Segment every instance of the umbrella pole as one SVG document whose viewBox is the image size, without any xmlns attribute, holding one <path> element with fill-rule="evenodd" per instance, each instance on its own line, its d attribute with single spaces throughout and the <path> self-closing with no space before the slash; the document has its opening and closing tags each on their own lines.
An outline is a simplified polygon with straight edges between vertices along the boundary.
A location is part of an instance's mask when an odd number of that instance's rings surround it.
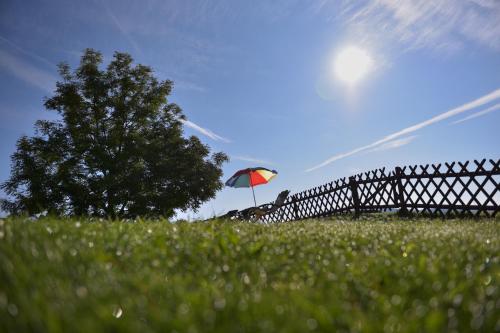
<svg viewBox="0 0 500 333">
<path fill-rule="evenodd" d="M 256 202 L 254 190 L 254 188 L 255 187 L 251 186 L 253 195 L 254 203 L 255 207 L 257 207 Z"/>
</svg>

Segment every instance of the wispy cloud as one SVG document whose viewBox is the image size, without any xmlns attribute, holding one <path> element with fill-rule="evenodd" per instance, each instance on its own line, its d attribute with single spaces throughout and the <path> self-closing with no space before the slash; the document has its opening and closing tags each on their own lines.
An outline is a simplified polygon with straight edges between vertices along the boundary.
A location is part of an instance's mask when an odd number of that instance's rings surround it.
<svg viewBox="0 0 500 333">
<path fill-rule="evenodd" d="M 54 68 L 57 66 L 45 58 L 40 56 L 39 55 L 32 52 L 26 50 L 20 46 L 16 43 L 2 36 L 0 36 L 0 40 L 1 42 L 6 44 L 17 51 L 34 59 L 49 66 L 49 67 Z"/>
<path fill-rule="evenodd" d="M 429 48 L 441 50 L 453 51 L 463 48 L 464 40 L 472 41 L 496 49 L 500 49 L 500 2 L 493 0 L 465 0 L 461 1 L 451 0 L 415 0 L 411 1 L 389 0 L 367 0 L 359 2 L 343 0 L 339 18 L 355 33 L 368 42 L 380 42 L 380 38 L 387 39 L 404 44 L 409 49 Z M 329 1 L 322 1 L 322 7 L 329 5 Z"/>
<path fill-rule="evenodd" d="M 204 87 L 193 82 L 181 80 L 175 80 L 174 83 L 175 83 L 175 87 L 180 89 L 194 91 L 198 92 L 203 93 L 207 92 L 207 88 Z"/>
<path fill-rule="evenodd" d="M 55 87 L 55 83 L 57 80 L 55 76 L 48 72 L 40 69 L 4 50 L 0 50 L 0 68 L 3 68 L 18 78 L 48 93 L 52 93 Z"/>
<path fill-rule="evenodd" d="M 373 149 L 398 138 L 415 132 L 421 129 L 454 116 L 489 103 L 500 98 L 500 88 L 490 93 L 475 100 L 452 109 L 447 111 L 427 120 L 401 130 L 392 134 L 388 135 L 383 138 L 372 143 L 355 149 L 348 152 L 335 155 L 319 164 L 304 171 L 309 172 L 318 169 L 339 160 L 367 150 Z"/>
<path fill-rule="evenodd" d="M 485 115 L 489 113 L 500 109 L 500 103 L 498 104 L 496 104 L 482 111 L 480 111 L 470 115 L 458 120 L 453 122 L 452 124 L 457 124 L 466 121 Z"/>
<path fill-rule="evenodd" d="M 387 151 L 385 150 L 395 149 L 401 147 L 410 143 L 419 136 L 415 135 L 414 136 L 404 137 L 406 138 L 397 139 L 387 142 L 368 151 L 370 152 Z"/>
<path fill-rule="evenodd" d="M 247 156 L 231 156 L 231 159 L 236 160 L 238 160 L 252 163 L 268 165 L 275 165 L 275 163 L 265 160 L 251 157 Z"/>
<path fill-rule="evenodd" d="M 213 140 L 228 143 L 232 142 L 228 139 L 216 134 L 212 131 L 210 129 L 204 128 L 188 120 L 181 120 L 183 119 L 179 120 L 187 127 L 188 127 L 212 139 Z"/>
<path fill-rule="evenodd" d="M 120 32 L 127 40 L 138 54 L 141 55 L 143 54 L 142 51 L 139 46 L 135 40 L 130 34 L 123 26 L 121 23 L 104 1 L 101 1 L 102 5 L 104 8 L 107 14 L 113 23 Z"/>
</svg>

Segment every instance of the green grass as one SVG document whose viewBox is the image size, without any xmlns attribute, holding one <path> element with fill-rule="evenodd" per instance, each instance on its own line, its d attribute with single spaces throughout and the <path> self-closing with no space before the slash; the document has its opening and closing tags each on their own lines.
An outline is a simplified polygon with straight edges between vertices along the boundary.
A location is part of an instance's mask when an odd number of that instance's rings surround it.
<svg viewBox="0 0 500 333">
<path fill-rule="evenodd" d="M 42 219 L 37 221 L 22 219 L 0 220 L 0 332 L 175 332 L 344 331 L 363 332 L 500 331 L 500 220 L 399 220 L 395 217 L 376 215 L 353 221 L 348 218 L 317 221 L 294 222 L 268 226 L 242 222 L 176 223 L 142 221 L 134 222 Z"/>
</svg>

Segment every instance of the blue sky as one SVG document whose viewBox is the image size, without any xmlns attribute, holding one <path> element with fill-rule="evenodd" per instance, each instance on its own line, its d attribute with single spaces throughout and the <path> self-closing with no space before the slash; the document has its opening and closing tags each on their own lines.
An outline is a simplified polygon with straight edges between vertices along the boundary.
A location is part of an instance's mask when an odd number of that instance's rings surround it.
<svg viewBox="0 0 500 333">
<path fill-rule="evenodd" d="M 57 1 L 21 1 L 5 0 L 0 3 L 0 155 L 0 181 L 7 179 L 10 171 L 9 158 L 20 135 L 33 133 L 33 122 L 38 119 L 54 119 L 55 115 L 43 109 L 43 98 L 51 95 L 57 78 L 56 64 L 64 60 L 75 67 L 84 48 L 90 47 L 102 51 L 107 63 L 115 50 L 129 52 L 137 62 L 151 66 L 159 78 L 174 80 L 175 88 L 170 100 L 180 105 L 188 118 L 185 135 L 196 134 L 215 151 L 224 151 L 233 159 L 224 166 L 224 181 L 240 168 L 262 166 L 278 170 L 279 174 L 271 183 L 255 188 L 258 203 L 270 202 L 283 188 L 296 192 L 342 177 L 380 167 L 484 158 L 498 158 L 500 153 L 500 2 L 493 0 L 419 0 L 402 2 L 394 0 L 365 1 L 319 0 L 238 1 L 230 0 Z M 348 45 L 367 51 L 372 61 L 372 69 L 353 86 L 339 80 L 333 70 L 334 59 Z M 226 188 L 196 213 L 188 212 L 189 216 L 208 216 L 250 206 L 253 201 L 250 189 Z"/>
</svg>

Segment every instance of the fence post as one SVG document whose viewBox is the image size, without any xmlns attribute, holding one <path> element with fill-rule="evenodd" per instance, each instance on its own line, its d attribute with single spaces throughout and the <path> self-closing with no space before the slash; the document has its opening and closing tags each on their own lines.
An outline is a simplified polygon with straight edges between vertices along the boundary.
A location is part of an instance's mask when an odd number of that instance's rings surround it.
<svg viewBox="0 0 500 333">
<path fill-rule="evenodd" d="M 404 195 L 404 189 L 402 183 L 402 170 L 398 165 L 395 169 L 395 179 L 397 186 L 397 191 L 394 192 L 398 194 L 397 195 L 396 197 L 400 208 L 400 212 L 399 210 L 400 215 L 405 215 L 407 214 L 407 210 Z"/>
<path fill-rule="evenodd" d="M 293 208 L 294 214 L 294 218 L 295 220 L 299 220 L 298 208 L 297 204 L 297 200 L 296 195 L 293 195 L 292 198 Z"/>
<path fill-rule="evenodd" d="M 357 183 L 354 176 L 350 176 L 352 177 L 349 177 L 349 183 L 353 201 L 355 214 L 353 215 L 356 217 L 358 217 L 360 213 L 360 202 L 357 189 Z"/>
</svg>

